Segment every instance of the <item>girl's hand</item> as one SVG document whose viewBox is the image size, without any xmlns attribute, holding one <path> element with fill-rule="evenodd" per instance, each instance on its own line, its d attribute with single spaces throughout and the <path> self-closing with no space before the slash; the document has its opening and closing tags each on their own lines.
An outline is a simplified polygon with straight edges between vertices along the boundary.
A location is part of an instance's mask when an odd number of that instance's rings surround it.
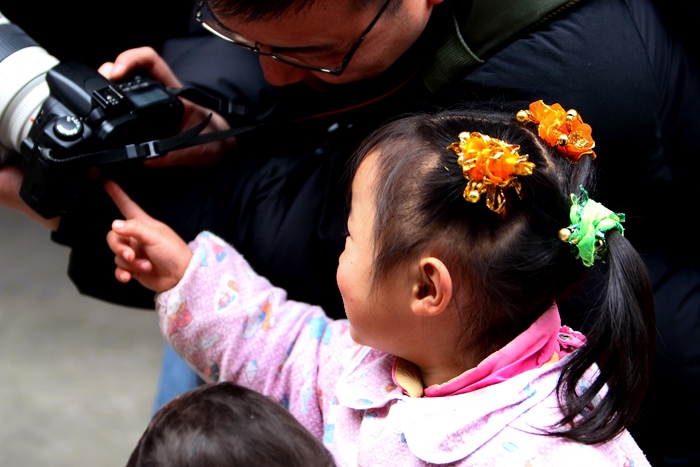
<svg viewBox="0 0 700 467">
<path fill-rule="evenodd" d="M 121 282 L 125 283 L 134 278 L 145 287 L 156 292 L 162 292 L 175 286 L 183 277 L 193 255 L 186 243 L 167 225 L 152 218 L 146 213 L 113 181 L 108 181 L 104 184 L 106 190 L 127 220 L 115 220 L 112 225 L 112 229 L 107 235 L 107 242 L 110 248 L 115 254 L 115 277 Z"/>
</svg>

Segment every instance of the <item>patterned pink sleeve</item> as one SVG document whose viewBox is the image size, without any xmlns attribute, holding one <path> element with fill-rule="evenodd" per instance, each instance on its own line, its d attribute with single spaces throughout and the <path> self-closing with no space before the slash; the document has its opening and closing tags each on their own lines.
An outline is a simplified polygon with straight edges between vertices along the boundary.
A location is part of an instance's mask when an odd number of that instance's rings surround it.
<svg viewBox="0 0 700 467">
<path fill-rule="evenodd" d="M 340 332 L 347 327 L 328 319 L 319 307 L 287 300 L 286 291 L 274 287 L 264 278 L 256 274 L 240 254 L 222 240 L 210 233 L 203 232 L 190 245 L 194 256 L 183 278 L 177 286 L 157 296 L 156 301 L 162 333 L 171 346 L 207 381 L 232 381 L 271 396 L 287 407 L 314 433 L 323 433 L 322 416 L 319 399 L 324 390 L 318 380 L 320 360 L 337 361 L 331 356 L 336 352 L 326 348 L 334 329 Z M 333 390 L 336 381 L 327 381 L 326 393 Z"/>
</svg>

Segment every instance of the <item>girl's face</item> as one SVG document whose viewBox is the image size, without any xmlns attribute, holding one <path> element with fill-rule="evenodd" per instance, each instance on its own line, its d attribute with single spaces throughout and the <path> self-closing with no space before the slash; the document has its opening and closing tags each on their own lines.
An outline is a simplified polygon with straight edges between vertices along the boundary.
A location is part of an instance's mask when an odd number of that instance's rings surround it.
<svg viewBox="0 0 700 467">
<path fill-rule="evenodd" d="M 406 310 L 410 310 L 407 299 L 410 294 L 410 282 L 397 271 L 389 273 L 378 286 L 374 296 L 370 296 L 374 254 L 372 238 L 372 231 L 375 214 L 374 189 L 377 156 L 376 152 L 369 155 L 359 167 L 352 184 L 352 199 L 345 248 L 340 258 L 337 273 L 337 280 L 350 326 L 351 336 L 356 343 L 369 346 L 393 355 L 402 355 L 405 344 L 403 336 L 408 335 L 406 327 L 411 320 L 406 318 Z"/>
</svg>

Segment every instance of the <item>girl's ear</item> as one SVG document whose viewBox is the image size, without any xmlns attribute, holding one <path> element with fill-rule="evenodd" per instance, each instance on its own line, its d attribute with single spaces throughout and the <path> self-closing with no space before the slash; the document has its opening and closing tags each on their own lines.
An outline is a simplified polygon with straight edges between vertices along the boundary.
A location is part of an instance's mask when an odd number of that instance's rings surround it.
<svg viewBox="0 0 700 467">
<path fill-rule="evenodd" d="M 452 282 L 450 274 L 443 262 L 435 257 L 422 257 L 419 263 L 420 278 L 414 285 L 412 291 L 411 307 L 414 314 L 421 316 L 435 316 L 440 314 L 446 309 L 452 298 Z"/>
</svg>

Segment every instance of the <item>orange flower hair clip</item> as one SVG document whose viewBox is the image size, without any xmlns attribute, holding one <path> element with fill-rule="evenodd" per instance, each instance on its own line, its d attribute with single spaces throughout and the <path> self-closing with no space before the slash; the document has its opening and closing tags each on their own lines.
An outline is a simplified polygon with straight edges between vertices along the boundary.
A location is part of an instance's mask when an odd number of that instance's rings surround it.
<svg viewBox="0 0 700 467">
<path fill-rule="evenodd" d="M 555 103 L 550 106 L 540 100 L 529 104 L 529 110 L 520 110 L 516 115 L 517 120 L 522 123 L 529 121 L 538 124 L 538 136 L 560 151 L 570 162 L 575 163 L 584 155 L 589 154 L 593 160 L 597 156 L 593 150 L 595 143 L 592 137 L 592 131 L 590 125 L 584 123 L 576 110 L 572 109 L 565 111 L 561 104 Z"/>
<path fill-rule="evenodd" d="M 499 214 L 504 212 L 505 206 L 505 197 L 504 190 L 512 187 L 520 195 L 521 185 L 516 176 L 531 175 L 535 164 L 527 160 L 528 156 L 519 154 L 520 146 L 509 144 L 501 140 L 476 132 L 461 132 L 459 136 L 459 142 L 451 143 L 446 149 L 455 153 L 458 157 L 458 163 L 462 170 L 463 175 L 468 182 L 463 194 L 464 198 L 468 201 L 474 203 L 478 202 L 482 194 L 486 193 L 486 204 L 489 209 Z"/>
</svg>

